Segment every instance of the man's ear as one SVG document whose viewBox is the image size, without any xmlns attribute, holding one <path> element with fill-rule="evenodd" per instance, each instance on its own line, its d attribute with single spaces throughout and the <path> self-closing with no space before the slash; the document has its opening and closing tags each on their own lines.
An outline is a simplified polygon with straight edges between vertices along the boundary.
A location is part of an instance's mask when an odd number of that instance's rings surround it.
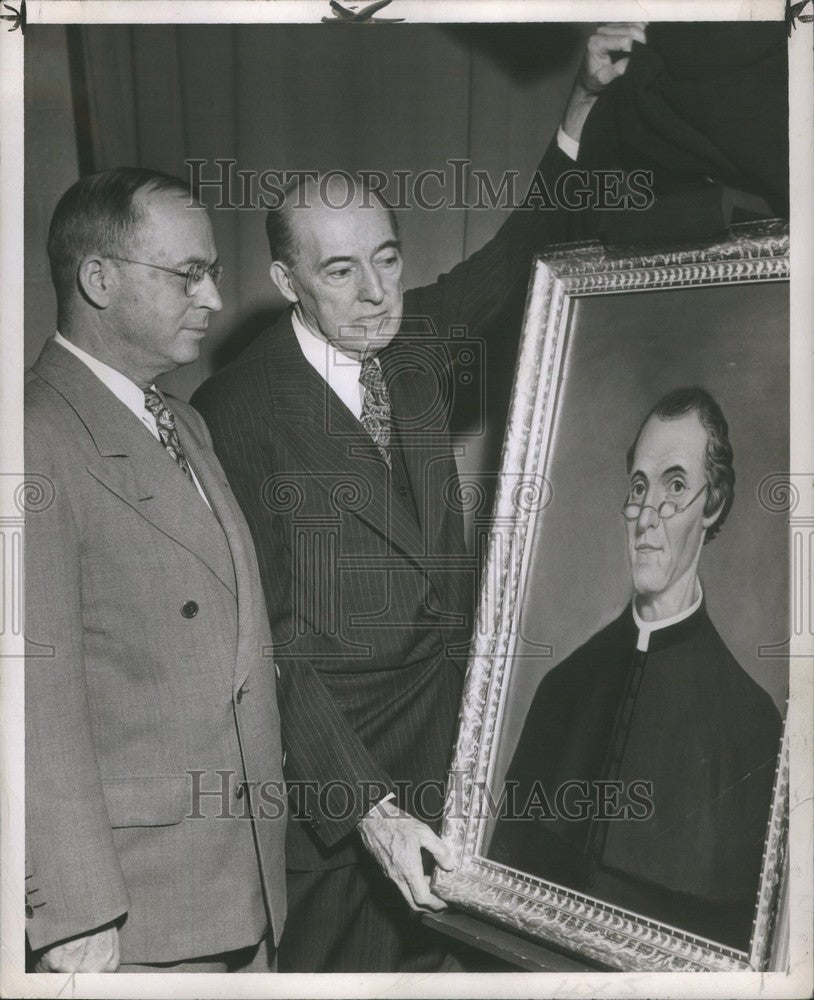
<svg viewBox="0 0 814 1000">
<path fill-rule="evenodd" d="M 113 280 L 111 271 L 103 258 L 92 256 L 86 256 L 80 263 L 77 275 L 77 283 L 82 294 L 87 300 L 98 308 L 104 309 L 110 304 Z"/>
<path fill-rule="evenodd" d="M 721 514 L 725 501 L 722 501 L 715 511 L 708 515 L 705 514 L 702 518 L 702 525 L 705 532 L 717 521 Z"/>
<path fill-rule="evenodd" d="M 299 301 L 299 296 L 294 288 L 290 271 L 286 264 L 276 260 L 271 263 L 269 273 L 272 281 L 287 300 L 291 303 L 295 303 Z"/>
</svg>

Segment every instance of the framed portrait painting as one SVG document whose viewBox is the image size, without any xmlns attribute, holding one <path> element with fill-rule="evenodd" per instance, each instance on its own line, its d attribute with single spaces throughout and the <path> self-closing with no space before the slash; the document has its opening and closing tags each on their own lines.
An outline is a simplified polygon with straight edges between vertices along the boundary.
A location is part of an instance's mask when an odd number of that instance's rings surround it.
<svg viewBox="0 0 814 1000">
<path fill-rule="evenodd" d="M 703 246 L 611 251 L 591 243 L 553 248 L 533 264 L 494 513 L 484 551 L 481 598 L 445 812 L 443 838 L 456 850 L 456 869 L 434 875 L 435 891 L 457 906 L 602 968 L 632 971 L 767 969 L 782 966 L 788 763 L 783 732 L 788 685 L 788 526 L 782 488 L 789 465 L 789 277 L 787 228 L 777 221 L 734 225 L 726 239 Z"/>
</svg>

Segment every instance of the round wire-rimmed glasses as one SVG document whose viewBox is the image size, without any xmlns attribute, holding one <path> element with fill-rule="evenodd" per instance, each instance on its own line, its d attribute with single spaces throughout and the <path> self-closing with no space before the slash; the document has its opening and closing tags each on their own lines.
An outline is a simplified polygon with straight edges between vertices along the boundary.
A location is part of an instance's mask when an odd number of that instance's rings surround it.
<svg viewBox="0 0 814 1000">
<path fill-rule="evenodd" d="M 187 297 L 193 297 L 200 288 L 205 278 L 208 274 L 216 287 L 220 285 L 223 275 L 224 268 L 220 264 L 207 265 L 200 263 L 191 264 L 186 270 L 174 269 L 161 265 L 113 255 L 105 255 L 110 259 L 145 266 L 185 278 L 185 293 Z"/>
<path fill-rule="evenodd" d="M 643 509 L 649 508 L 655 510 L 660 519 L 666 520 L 688 509 L 708 487 L 706 482 L 701 488 L 687 503 L 682 506 L 677 505 L 674 500 L 666 499 L 656 507 L 646 504 L 639 504 L 628 500 L 623 506 L 621 512 L 626 521 L 632 522 L 638 519 Z"/>
</svg>

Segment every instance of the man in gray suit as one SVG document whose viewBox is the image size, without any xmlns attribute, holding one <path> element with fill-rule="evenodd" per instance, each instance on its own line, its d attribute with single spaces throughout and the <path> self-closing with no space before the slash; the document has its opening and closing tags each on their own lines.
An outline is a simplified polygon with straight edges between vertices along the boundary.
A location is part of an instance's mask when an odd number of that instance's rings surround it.
<svg viewBox="0 0 814 1000">
<path fill-rule="evenodd" d="M 52 218 L 48 249 L 58 304 L 58 333 L 48 341 L 26 380 L 25 425 L 26 473 L 44 487 L 45 501 L 26 514 L 26 633 L 33 651 L 26 666 L 26 917 L 31 966 L 38 971 L 266 971 L 272 968 L 285 917 L 284 852 L 285 812 L 275 674 L 266 609 L 249 531 L 213 451 L 205 423 L 191 407 L 154 387 L 157 376 L 196 359 L 212 312 L 222 308 L 217 286 L 221 275 L 210 220 L 181 181 L 148 170 L 120 168 L 77 181 L 62 197 Z"/>
</svg>

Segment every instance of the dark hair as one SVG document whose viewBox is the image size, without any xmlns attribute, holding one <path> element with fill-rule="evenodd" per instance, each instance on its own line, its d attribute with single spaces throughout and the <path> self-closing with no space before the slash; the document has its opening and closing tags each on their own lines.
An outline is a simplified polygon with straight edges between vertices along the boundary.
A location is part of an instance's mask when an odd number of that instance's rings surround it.
<svg viewBox="0 0 814 1000">
<path fill-rule="evenodd" d="M 308 178 L 302 172 L 298 172 L 281 190 L 283 195 L 278 205 L 267 208 L 265 225 L 271 260 L 281 261 L 290 266 L 294 263 L 298 251 L 291 223 L 291 202 L 296 209 L 310 207 L 303 188 Z M 359 204 L 370 207 L 370 198 L 374 199 L 387 211 L 395 238 L 399 239 L 399 230 L 397 218 L 393 209 L 376 190 L 371 190 L 368 180 L 362 176 L 342 175 L 354 179 L 354 196 L 358 190 L 367 195 Z M 320 184 L 327 174 L 321 174 L 311 180 Z"/>
<path fill-rule="evenodd" d="M 52 280 L 60 300 L 75 288 L 77 269 L 81 259 L 89 254 L 125 254 L 136 228 L 143 218 L 143 213 L 134 203 L 134 197 L 141 191 L 177 191 L 189 197 L 195 197 L 189 185 L 179 178 L 153 170 L 134 167 L 119 167 L 82 178 L 71 186 L 61 197 L 51 218 L 47 248 Z"/>
<path fill-rule="evenodd" d="M 734 502 L 735 474 L 733 464 L 733 450 L 728 437 L 728 424 L 719 405 L 707 391 L 699 387 L 683 387 L 674 390 L 662 397 L 648 413 L 640 426 L 635 439 L 627 452 L 627 472 L 631 471 L 636 447 L 644 427 L 653 416 L 667 421 L 694 412 L 707 433 L 707 443 L 705 455 L 705 472 L 709 487 L 703 513 L 708 517 L 720 509 L 720 515 L 706 530 L 705 543 L 713 539 L 721 528 Z"/>
</svg>

